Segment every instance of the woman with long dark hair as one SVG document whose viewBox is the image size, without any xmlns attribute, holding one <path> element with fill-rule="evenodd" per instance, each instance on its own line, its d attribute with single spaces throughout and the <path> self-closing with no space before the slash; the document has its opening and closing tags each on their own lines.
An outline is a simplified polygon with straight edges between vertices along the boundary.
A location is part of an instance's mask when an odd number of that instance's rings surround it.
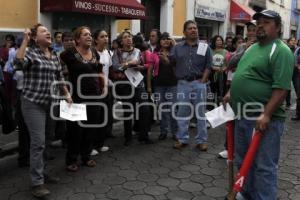
<svg viewBox="0 0 300 200">
<path fill-rule="evenodd" d="M 217 35 L 212 38 L 211 47 L 213 51 L 213 63 L 211 80 L 211 87 L 212 91 L 215 95 L 215 100 L 218 104 L 222 99 L 222 98 L 225 94 L 226 90 L 226 79 L 227 81 L 226 74 L 227 66 L 226 57 L 227 51 L 224 47 L 224 41 L 222 37 L 218 35 Z"/>
<path fill-rule="evenodd" d="M 177 81 L 175 76 L 174 67 L 169 59 L 169 55 L 170 51 L 173 46 L 172 40 L 168 32 L 162 33 L 158 43 L 159 51 L 154 54 L 154 68 L 153 72 L 155 89 L 155 95 L 158 100 L 160 124 L 160 131 L 159 140 L 165 140 L 169 131 L 170 131 L 174 140 L 176 139 L 177 126 L 177 122 L 175 118 L 173 118 L 172 113 L 172 104 L 176 103 L 177 87 Z"/>
</svg>

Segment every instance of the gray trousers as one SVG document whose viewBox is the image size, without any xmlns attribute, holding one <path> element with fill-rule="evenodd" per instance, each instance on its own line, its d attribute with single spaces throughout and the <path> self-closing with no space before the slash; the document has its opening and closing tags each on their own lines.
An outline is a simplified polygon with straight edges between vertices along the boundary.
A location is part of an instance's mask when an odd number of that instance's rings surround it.
<svg viewBox="0 0 300 200">
<path fill-rule="evenodd" d="M 44 184 L 44 160 L 43 153 L 44 155 L 45 146 L 46 130 L 50 133 L 53 129 L 53 121 L 50 116 L 49 111 L 49 107 L 43 106 L 32 102 L 22 97 L 21 100 L 21 105 L 22 111 L 26 125 L 27 125 L 30 136 L 30 174 L 33 187 L 34 186 Z"/>
</svg>

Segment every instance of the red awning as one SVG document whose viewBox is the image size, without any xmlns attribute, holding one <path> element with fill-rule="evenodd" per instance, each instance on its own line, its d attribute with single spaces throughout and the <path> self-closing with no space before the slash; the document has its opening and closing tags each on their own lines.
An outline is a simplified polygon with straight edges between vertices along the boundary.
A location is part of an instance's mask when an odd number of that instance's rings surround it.
<svg viewBox="0 0 300 200">
<path fill-rule="evenodd" d="M 238 2 L 234 0 L 231 0 L 230 11 L 230 20 L 234 21 L 238 21 L 247 22 L 252 20 L 252 16 L 254 15 L 255 11 L 251 9 L 251 8 L 241 4 Z"/>
<path fill-rule="evenodd" d="M 116 16 L 124 18 L 135 19 L 145 19 L 145 7 L 135 0 L 77 0 L 65 0 L 67 1 L 59 0 L 41 0 L 40 9 L 43 12 L 75 12 L 106 15 Z"/>
</svg>

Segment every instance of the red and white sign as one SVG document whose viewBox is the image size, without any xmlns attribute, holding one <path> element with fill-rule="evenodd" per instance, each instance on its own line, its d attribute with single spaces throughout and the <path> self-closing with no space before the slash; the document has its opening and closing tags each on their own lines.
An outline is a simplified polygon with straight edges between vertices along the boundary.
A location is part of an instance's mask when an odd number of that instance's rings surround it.
<svg viewBox="0 0 300 200">
<path fill-rule="evenodd" d="M 121 0 L 70 0 L 66 1 L 56 0 L 41 0 L 41 12 L 53 12 L 57 11 L 76 12 L 106 15 L 116 16 L 124 18 L 137 19 L 145 19 L 146 14 L 145 13 L 145 7 L 135 0 L 125 0 L 127 1 Z"/>
</svg>

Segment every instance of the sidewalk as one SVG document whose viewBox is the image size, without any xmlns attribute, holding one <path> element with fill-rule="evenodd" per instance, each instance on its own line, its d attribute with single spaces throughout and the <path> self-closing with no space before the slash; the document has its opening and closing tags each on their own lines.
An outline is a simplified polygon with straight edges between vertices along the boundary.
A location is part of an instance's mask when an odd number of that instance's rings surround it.
<svg viewBox="0 0 300 200">
<path fill-rule="evenodd" d="M 133 200 L 163 200 L 167 199 L 176 200 L 223 200 L 228 188 L 226 161 L 222 159 L 217 158 L 217 153 L 223 150 L 223 145 L 225 136 L 224 127 L 209 130 L 209 148 L 208 152 L 200 152 L 194 148 L 194 141 L 185 149 L 181 151 L 175 150 L 172 147 L 174 141 L 169 137 L 166 141 L 157 141 L 159 128 L 157 126 L 153 128 L 151 137 L 156 143 L 152 145 L 141 145 L 135 140 L 131 146 L 127 147 L 123 147 L 123 127 L 121 122 L 114 125 L 114 134 L 118 137 L 108 140 L 107 144 L 112 150 L 102 153 L 94 158 L 97 160 L 97 166 L 93 168 L 82 167 L 79 172 L 75 173 L 66 172 L 64 169 L 64 162 L 65 150 L 60 148 L 52 150 L 57 159 L 48 162 L 47 169 L 61 178 L 60 184 L 56 185 L 48 185 L 52 193 L 47 199 L 56 200 L 96 200 L 117 199 L 124 200 L 128 199 Z M 300 200 L 300 122 L 292 122 L 288 119 L 286 125 L 286 132 L 282 140 L 281 158 L 279 171 L 279 200 Z M 21 169 L 17 167 L 16 155 L 11 155 L 0 159 L 0 200 L 25 200 L 34 199 L 29 192 L 30 184 L 28 169 L 24 168 Z M 195 128 L 190 131 L 194 132 Z M 3 134 L 0 138 L 2 140 Z"/>
</svg>

